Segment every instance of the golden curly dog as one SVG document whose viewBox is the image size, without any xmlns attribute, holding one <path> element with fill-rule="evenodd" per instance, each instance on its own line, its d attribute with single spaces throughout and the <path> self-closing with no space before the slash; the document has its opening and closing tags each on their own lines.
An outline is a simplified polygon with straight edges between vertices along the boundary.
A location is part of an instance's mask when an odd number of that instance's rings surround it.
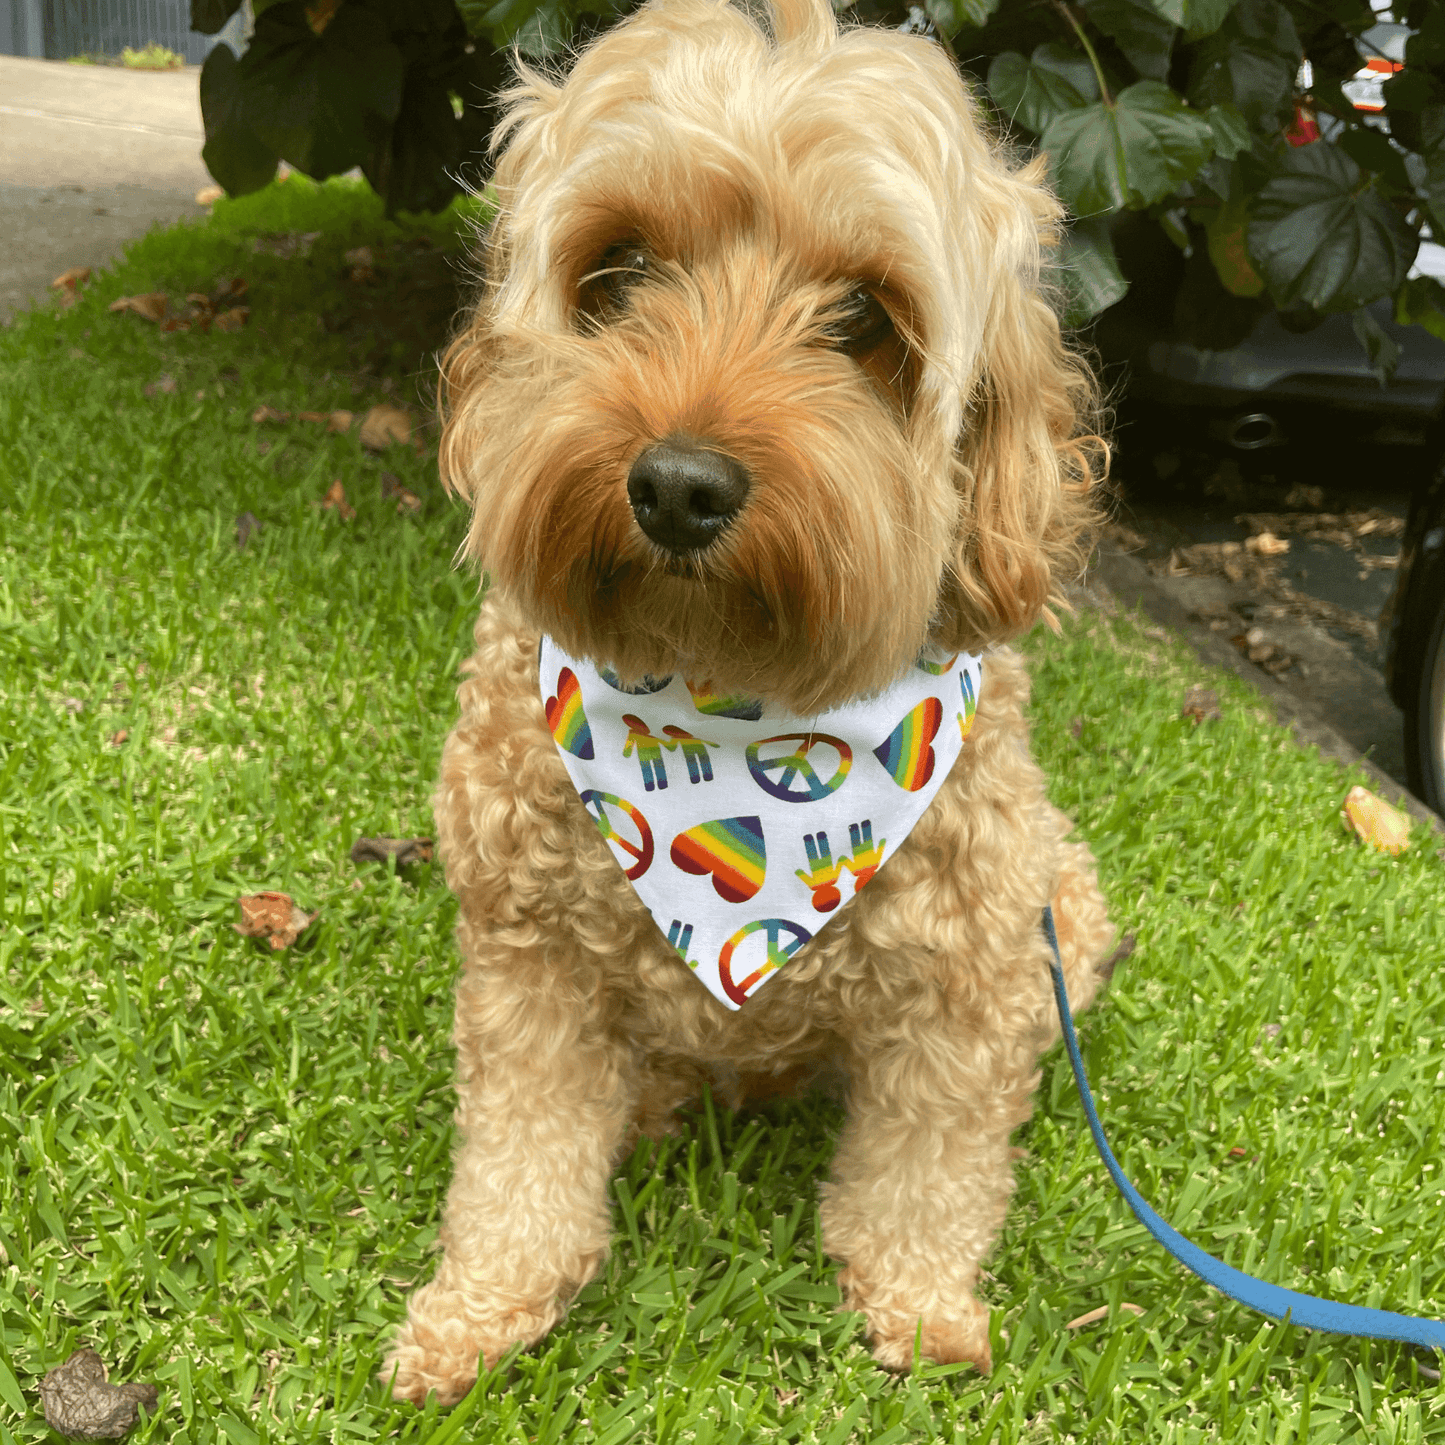
<svg viewBox="0 0 1445 1445">
<path fill-rule="evenodd" d="M 455 998 L 460 1138 L 436 1278 L 416 1292 L 384 1372 L 399 1398 L 457 1400 L 511 1346 L 541 1339 L 608 1252 L 610 1171 L 639 1132 L 660 1133 L 705 1080 L 735 1101 L 826 1063 L 846 1070 L 848 1115 L 820 1210 L 847 1307 L 863 1312 L 877 1360 L 903 1370 L 915 1355 L 990 1368 L 988 1313 L 972 1292 L 1012 1191 L 1010 1132 L 1030 1115 L 1040 1052 L 1058 1037 L 1040 911 L 1052 901 L 1072 1000 L 1088 1005 L 1112 934 L 1087 848 L 1070 842 L 1027 747 L 1025 669 L 1003 644 L 1033 626 L 1085 558 L 1105 451 L 1090 429 L 1096 395 L 1088 368 L 1066 350 L 1039 276 L 1061 216 L 1037 165 L 1010 166 L 944 50 L 926 38 L 838 24 L 827 0 L 776 0 L 748 11 L 721 0 L 655 0 L 583 52 L 564 81 L 522 67 L 496 138 L 498 211 L 485 241 L 486 293 L 443 362 L 443 476 L 475 509 L 466 549 L 491 577 L 435 801 L 440 847 L 459 906 L 463 972 Z M 538 692 L 541 636 L 627 683 L 683 672 L 807 717 L 887 689 L 927 646 L 984 653 L 982 692 L 967 743 L 927 811 L 873 879 L 739 1011 L 703 989 L 634 891 L 564 768 Z"/>
</svg>

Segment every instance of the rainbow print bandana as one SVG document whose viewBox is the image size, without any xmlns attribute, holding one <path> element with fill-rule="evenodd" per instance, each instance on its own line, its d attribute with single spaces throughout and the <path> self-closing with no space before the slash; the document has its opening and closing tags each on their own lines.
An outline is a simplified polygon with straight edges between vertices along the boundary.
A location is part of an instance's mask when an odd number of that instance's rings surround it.
<svg viewBox="0 0 1445 1445">
<path fill-rule="evenodd" d="M 719 695 L 704 682 L 678 675 L 624 690 L 606 670 L 570 657 L 545 637 L 540 648 L 540 689 L 549 728 L 580 799 L 668 942 L 719 1001 L 735 1009 L 809 943 L 835 912 L 871 880 L 921 817 L 959 756 L 972 724 L 981 681 L 980 660 L 969 655 L 920 660 L 885 693 L 802 720 L 748 697 Z"/>
</svg>

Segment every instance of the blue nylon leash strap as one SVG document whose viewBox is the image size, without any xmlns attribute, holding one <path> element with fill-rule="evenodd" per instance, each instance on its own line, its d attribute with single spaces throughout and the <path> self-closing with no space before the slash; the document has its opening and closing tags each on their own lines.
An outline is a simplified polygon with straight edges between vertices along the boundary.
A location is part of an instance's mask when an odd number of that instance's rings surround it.
<svg viewBox="0 0 1445 1445">
<path fill-rule="evenodd" d="M 1063 1035 L 1091 1133 L 1104 1164 L 1135 1215 L 1160 1244 L 1208 1284 L 1246 1306 L 1272 1318 L 1323 1331 L 1397 1341 L 1445 1351 L 1445 1322 L 1403 1316 L 1392 1312 L 1322 1299 L 1275 1286 L 1234 1269 L 1187 1240 L 1156 1214 L 1127 1179 L 1106 1142 L 1086 1077 L 1068 1000 L 1051 909 L 1044 908 L 1043 925 L 1054 957 L 1050 965 Z"/>
</svg>

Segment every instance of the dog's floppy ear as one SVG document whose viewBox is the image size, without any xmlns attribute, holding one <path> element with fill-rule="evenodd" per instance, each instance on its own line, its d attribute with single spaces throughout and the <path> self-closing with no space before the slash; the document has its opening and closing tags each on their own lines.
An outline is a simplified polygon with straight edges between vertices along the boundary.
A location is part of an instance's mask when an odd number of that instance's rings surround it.
<svg viewBox="0 0 1445 1445">
<path fill-rule="evenodd" d="M 488 293 L 485 289 L 480 299 L 465 315 L 464 327 L 455 335 L 440 358 L 436 405 L 442 425 L 438 456 L 439 475 L 445 489 L 469 502 L 474 498 L 474 482 L 468 463 L 476 451 L 471 433 L 476 420 L 467 404 L 492 368 L 495 346 L 493 338 Z"/>
<path fill-rule="evenodd" d="M 489 189 L 495 210 L 490 224 L 477 240 L 477 299 L 462 312 L 463 324 L 441 357 L 437 407 L 444 426 L 438 464 L 444 487 L 471 502 L 475 490 L 468 466 L 482 422 L 476 400 L 482 385 L 502 353 L 495 334 L 496 297 L 512 269 L 516 203 L 522 177 L 550 145 L 553 121 L 564 91 L 558 80 L 527 64 L 515 50 L 512 59 L 517 78 L 497 96 L 502 114 L 487 147 L 496 160 Z"/>
<path fill-rule="evenodd" d="M 1000 249 L 1033 253 L 1025 256 L 1002 254 L 996 266 L 979 367 L 966 408 L 954 462 L 961 517 L 940 599 L 939 641 L 972 650 L 1019 635 L 1043 616 L 1052 624 L 1049 601 L 1061 601 L 1060 588 L 1083 572 L 1101 516 L 1100 498 L 1109 449 L 1096 430 L 1101 420 L 1097 387 L 1088 363 L 1065 345 L 1057 316 L 1037 278 L 1040 248 L 1056 244 L 1060 207 L 1042 186 L 1043 158 L 1004 180 L 1015 225 L 998 228 L 1027 238 Z"/>
</svg>

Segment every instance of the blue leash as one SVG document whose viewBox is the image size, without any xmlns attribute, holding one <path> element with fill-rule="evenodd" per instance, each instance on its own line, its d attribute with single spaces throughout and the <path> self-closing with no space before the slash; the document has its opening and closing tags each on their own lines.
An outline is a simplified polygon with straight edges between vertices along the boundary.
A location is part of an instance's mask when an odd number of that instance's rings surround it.
<svg viewBox="0 0 1445 1445">
<path fill-rule="evenodd" d="M 1166 1249 L 1209 1285 L 1248 1307 L 1274 1319 L 1317 1330 L 1403 1342 L 1445 1351 L 1445 1322 L 1403 1316 L 1387 1311 L 1325 1300 L 1269 1284 L 1228 1266 L 1182 1236 L 1154 1212 L 1126 1177 L 1106 1142 L 1085 1074 L 1065 986 L 1051 908 L 1044 907 L 1043 926 L 1054 957 L 1050 967 L 1065 1043 L 1090 1129 L 1102 1160 L 1136 1217 Z"/>
</svg>

